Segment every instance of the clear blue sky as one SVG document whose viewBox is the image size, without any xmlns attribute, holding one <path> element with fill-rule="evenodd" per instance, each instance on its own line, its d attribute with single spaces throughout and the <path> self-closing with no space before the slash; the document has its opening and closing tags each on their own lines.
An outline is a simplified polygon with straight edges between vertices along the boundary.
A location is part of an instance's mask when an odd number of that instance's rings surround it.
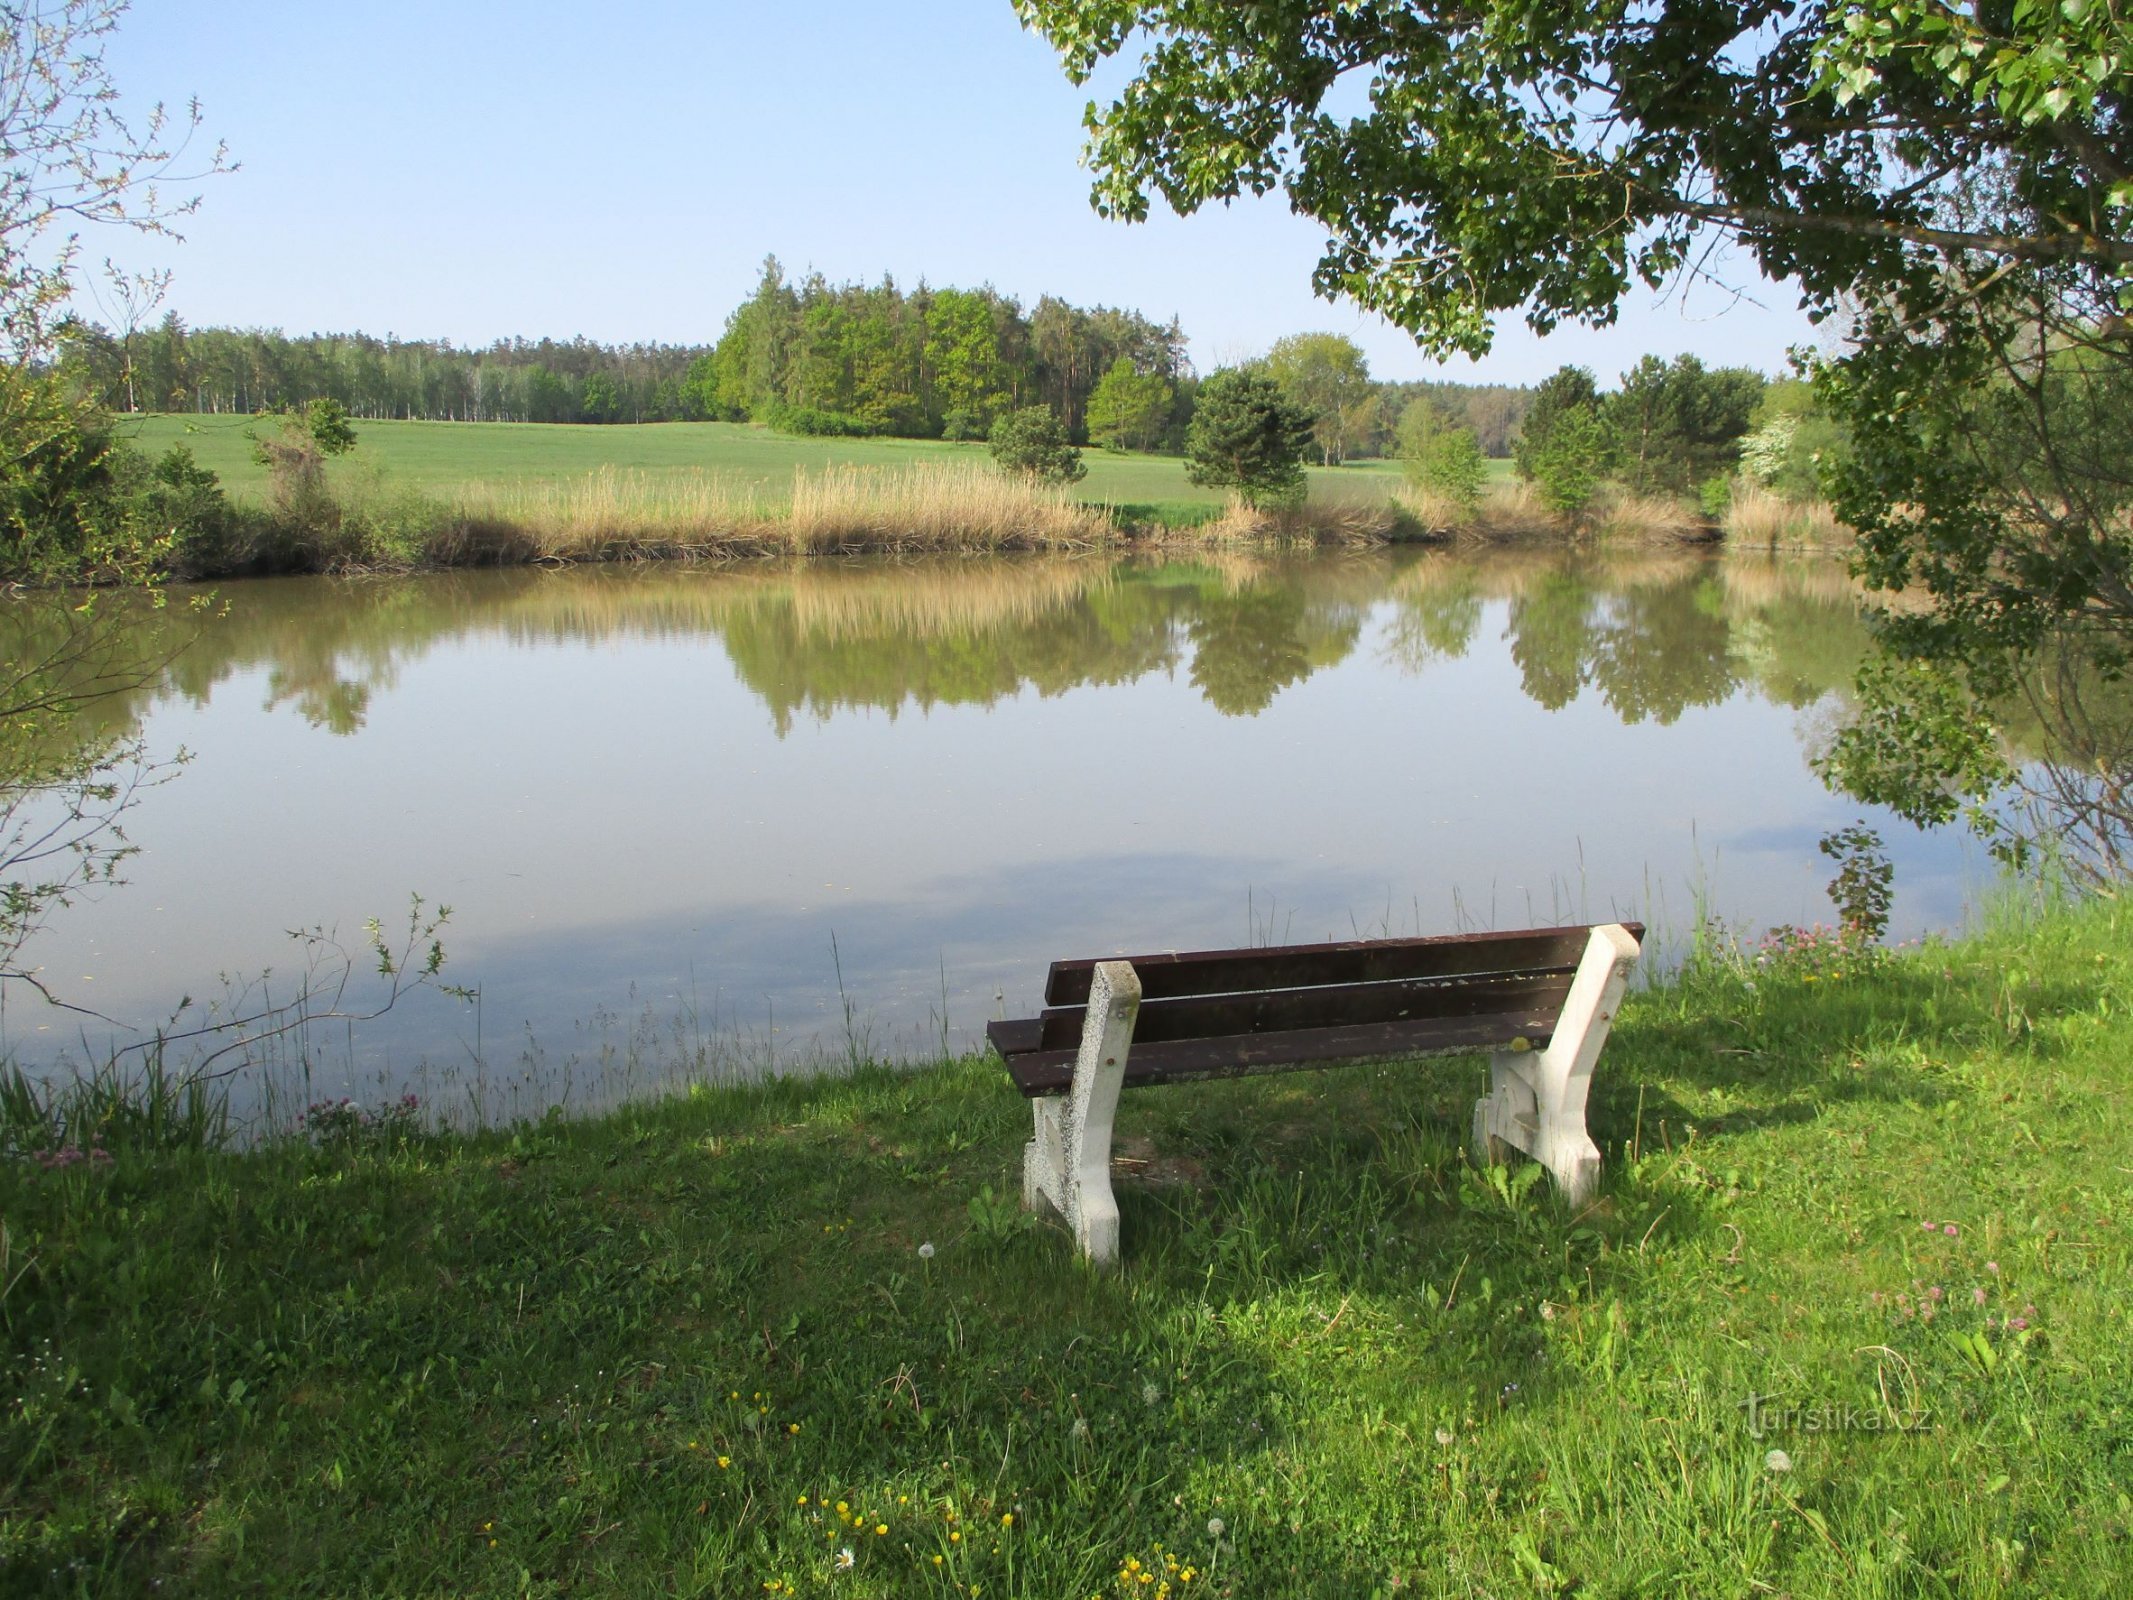
<svg viewBox="0 0 2133 1600">
<path fill-rule="evenodd" d="M 1563 329 L 1541 341 L 1511 319 L 1487 361 L 1437 367 L 1396 330 L 1309 291 L 1321 235 L 1276 199 L 1131 227 L 1096 219 L 1078 161 L 1084 100 L 1004 0 L 617 1 L 602 7 L 534 0 L 365 0 L 353 5 L 223 0 L 136 0 L 109 53 L 128 96 L 203 102 L 206 146 L 225 139 L 242 170 L 211 182 L 182 248 L 92 238 L 90 252 L 176 271 L 169 304 L 190 322 L 438 337 L 474 344 L 509 335 L 708 343 L 753 284 L 765 253 L 831 277 L 994 286 L 1031 304 L 1043 292 L 1182 318 L 1202 370 L 1257 354 L 1284 333 L 1331 329 L 1358 339 L 1378 376 L 1533 381 L 1567 360 L 1591 364 L 1606 383 L 1647 350 L 1781 370 L 1787 346 L 1813 338 L 1789 290 L 1751 280 L 1761 307 L 1703 288 L 1670 297 L 1635 290 L 1614 330 Z"/>
</svg>

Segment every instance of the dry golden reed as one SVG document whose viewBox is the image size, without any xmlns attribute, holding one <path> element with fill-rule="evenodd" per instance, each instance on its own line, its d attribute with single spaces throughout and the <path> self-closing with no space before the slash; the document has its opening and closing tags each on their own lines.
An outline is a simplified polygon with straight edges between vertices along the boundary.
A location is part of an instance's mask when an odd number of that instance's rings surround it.
<svg viewBox="0 0 2133 1600">
<path fill-rule="evenodd" d="M 853 551 L 991 550 L 1090 546 L 1110 541 L 1116 530 L 1107 511 L 1076 502 L 1069 491 L 1007 477 L 974 462 L 883 468 L 839 466 L 820 473 L 797 470 L 789 500 L 769 496 L 760 480 L 717 472 L 647 473 L 606 468 L 569 481 L 473 485 L 462 490 L 430 552 L 435 559 L 597 560 L 633 556 L 714 556 Z"/>
<path fill-rule="evenodd" d="M 1760 485 L 1745 481 L 1737 484 L 1725 521 L 1725 533 L 1730 543 L 1746 546 L 1830 549 L 1848 548 L 1853 542 L 1853 532 L 1838 521 L 1831 507 L 1824 501 L 1798 502 Z"/>
</svg>

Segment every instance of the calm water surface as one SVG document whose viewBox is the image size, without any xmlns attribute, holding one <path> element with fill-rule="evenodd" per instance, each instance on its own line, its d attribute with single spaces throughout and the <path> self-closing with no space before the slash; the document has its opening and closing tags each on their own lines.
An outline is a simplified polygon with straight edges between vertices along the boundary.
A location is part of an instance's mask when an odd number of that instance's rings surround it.
<svg viewBox="0 0 2133 1600">
<path fill-rule="evenodd" d="M 1051 957 L 1641 916 L 1681 936 L 1699 899 L 1739 927 L 1828 919 L 1817 837 L 1861 812 L 1824 792 L 1809 767 L 1864 643 L 1853 601 L 1836 566 L 1697 555 L 1618 558 L 1378 554 L 1169 562 L 1047 559 L 459 574 L 386 581 L 278 580 L 229 585 L 229 610 L 128 713 L 156 751 L 195 758 L 134 813 L 128 883 L 60 915 L 34 950 L 51 985 L 111 1023 L 10 1001 L 4 1043 L 32 1063 L 93 1055 L 176 1006 L 267 970 L 285 995 L 302 960 L 284 930 L 400 916 L 412 892 L 452 906 L 447 976 L 479 992 L 478 1004 L 424 994 L 375 1024 L 322 1026 L 280 1048 L 303 1093 L 422 1090 L 503 1113 L 563 1091 L 588 1100 L 649 1083 L 679 1060 L 751 1069 L 971 1043 L 988 1016 L 1031 1008 Z M 1897 934 L 1955 925 L 1986 873 L 1973 850 L 1877 816 L 1898 866 Z"/>
</svg>

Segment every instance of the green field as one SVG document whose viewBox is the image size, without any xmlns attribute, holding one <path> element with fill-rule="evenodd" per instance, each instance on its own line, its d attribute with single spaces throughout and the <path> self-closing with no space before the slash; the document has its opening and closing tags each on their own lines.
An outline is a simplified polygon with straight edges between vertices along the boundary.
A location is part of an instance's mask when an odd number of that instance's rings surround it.
<svg viewBox="0 0 2133 1600">
<path fill-rule="evenodd" d="M 395 481 L 447 499 L 468 486 L 568 481 L 605 469 L 674 477 L 711 473 L 759 485 L 769 503 L 788 493 L 794 473 L 844 465 L 889 467 L 989 459 L 983 444 L 889 439 L 811 439 L 785 436 L 752 426 L 722 423 L 680 423 L 627 426 L 387 421 L 358 423 L 358 451 L 335 471 L 359 471 L 366 461 L 383 468 Z M 1089 502 L 1148 508 L 1156 514 L 1222 504 L 1224 493 L 1190 484 L 1181 458 L 1091 450 L 1083 454 L 1089 473 L 1077 490 Z M 249 416 L 162 415 L 121 421 L 144 448 L 156 453 L 182 442 L 237 495 L 257 495 L 266 473 L 252 461 L 249 433 L 264 424 Z M 1310 472 L 1314 498 L 1382 501 L 1401 480 L 1397 462 L 1372 461 Z M 1491 470 L 1508 474 L 1509 462 L 1497 462 Z"/>
<path fill-rule="evenodd" d="M 1571 1216 L 1529 1167 L 1477 1169 L 1463 1150 L 1479 1064 L 1441 1061 L 1129 1092 L 1120 1108 L 1124 1269 L 1096 1276 L 1016 1204 L 1029 1111 L 994 1062 L 695 1092 L 597 1117 L 464 1136 L 336 1114 L 324 1135 L 241 1154 L 151 1148 L 121 1119 L 98 1154 L 62 1162 L 20 1114 L 0 1174 L 0 1589 L 11 1595 L 837 1596 L 1047 1600 L 1424 1596 L 2123 1600 L 2133 1536 L 2133 1144 L 2123 1027 L 2133 996 L 2133 913 L 2113 902 L 2012 917 L 1968 943 L 1901 952 L 1720 952 L 1626 1002 L 1595 1081 L 1592 1122 L 1608 1163 L 1596 1202 Z"/>
</svg>

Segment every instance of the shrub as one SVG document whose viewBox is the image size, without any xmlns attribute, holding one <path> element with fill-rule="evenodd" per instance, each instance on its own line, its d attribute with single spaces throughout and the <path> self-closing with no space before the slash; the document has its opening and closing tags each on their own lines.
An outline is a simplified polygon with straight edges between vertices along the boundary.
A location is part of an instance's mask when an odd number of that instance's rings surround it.
<svg viewBox="0 0 2133 1600">
<path fill-rule="evenodd" d="M 1078 449 L 1071 444 L 1064 426 L 1049 408 L 1039 404 L 1003 414 L 992 427 L 989 444 L 994 460 L 1004 471 L 1046 483 L 1063 484 L 1078 481 L 1087 473 Z"/>
<path fill-rule="evenodd" d="M 214 471 L 199 466 L 188 447 L 175 445 L 153 463 L 129 450 L 122 475 L 130 479 L 130 514 L 149 537 L 167 540 L 169 565 L 187 577 L 219 574 L 241 569 L 249 560 L 249 541 L 242 517 L 229 502 Z"/>
<path fill-rule="evenodd" d="M 771 427 L 781 432 L 812 437 L 870 437 L 881 431 L 877 425 L 865 418 L 851 414 L 809 407 L 772 406 L 764 408 L 760 417 Z"/>
<path fill-rule="evenodd" d="M 1436 429 L 1423 439 L 1416 454 L 1407 460 L 1408 474 L 1420 490 L 1450 502 L 1462 516 L 1471 516 L 1481 500 L 1486 478 L 1486 464 L 1471 428 Z"/>
</svg>

